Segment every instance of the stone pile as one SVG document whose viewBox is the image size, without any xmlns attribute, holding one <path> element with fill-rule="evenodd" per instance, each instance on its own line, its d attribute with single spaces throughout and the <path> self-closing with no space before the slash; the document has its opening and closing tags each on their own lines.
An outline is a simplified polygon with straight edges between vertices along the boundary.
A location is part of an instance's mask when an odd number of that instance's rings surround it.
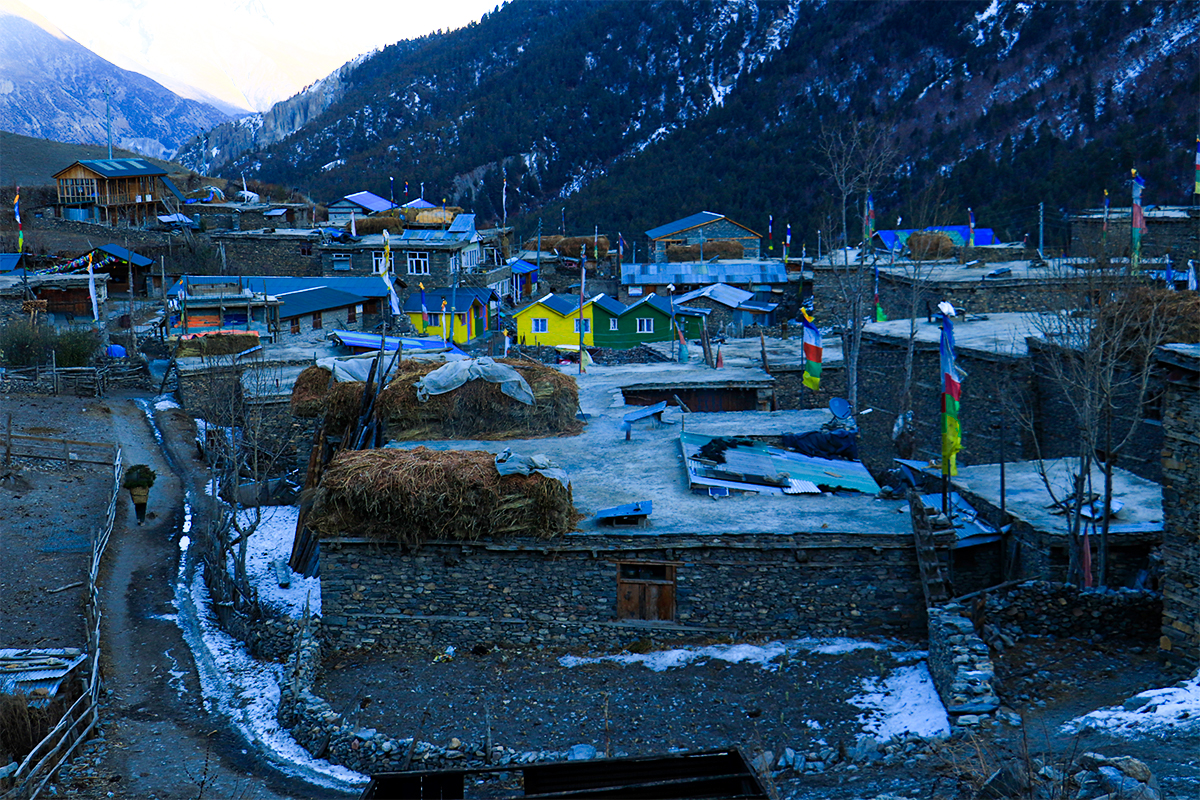
<svg viewBox="0 0 1200 800">
<path fill-rule="evenodd" d="M 993 688 L 994 668 L 988 647 L 975 632 L 974 624 L 961 604 L 952 603 L 929 609 L 929 668 L 936 688 L 950 717 L 952 728 L 973 728 L 993 718 L 1000 706 L 1000 701 Z"/>
<path fill-rule="evenodd" d="M 1065 768 L 1048 764 L 1036 759 L 1032 762 L 1033 772 L 1028 771 L 1024 763 L 1016 760 L 1004 764 L 989 776 L 977 796 L 990 800 L 1019 797 L 1049 800 L 1068 797 L 1077 800 L 1160 800 L 1162 795 L 1156 779 L 1149 768 L 1140 760 L 1128 756 L 1108 757 L 1092 752 L 1083 754 Z"/>
</svg>

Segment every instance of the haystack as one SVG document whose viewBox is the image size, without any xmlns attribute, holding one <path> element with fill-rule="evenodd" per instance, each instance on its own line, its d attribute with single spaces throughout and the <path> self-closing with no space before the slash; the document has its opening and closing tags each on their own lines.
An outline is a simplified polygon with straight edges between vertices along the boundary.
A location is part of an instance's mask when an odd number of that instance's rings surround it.
<svg viewBox="0 0 1200 800">
<path fill-rule="evenodd" d="M 1127 294 L 1102 306 L 1096 324 L 1103 335 L 1119 337 L 1126 356 L 1137 362 L 1153 353 L 1157 346 L 1168 343 L 1191 344 L 1200 343 L 1200 298 L 1194 292 L 1180 292 L 1148 287 L 1136 287 Z"/>
<path fill-rule="evenodd" d="M 380 397 L 381 414 L 387 422 L 389 437 L 396 440 L 451 439 L 510 439 L 578 433 L 583 426 L 576 417 L 579 389 L 572 378 L 547 365 L 514 359 L 496 359 L 517 370 L 531 386 L 535 400 L 534 405 L 525 405 L 503 394 L 498 385 L 480 380 L 472 381 L 449 393 L 431 396 L 424 404 L 418 401 L 415 386 L 416 382 L 441 365 L 406 360 Z"/>
<path fill-rule="evenodd" d="M 436 451 L 420 447 L 412 450 L 389 449 L 342 452 L 333 459 L 323 475 L 306 524 L 320 536 L 347 534 L 412 546 L 433 540 L 475 541 L 485 537 L 530 536 L 546 540 L 572 531 L 579 518 L 573 506 L 570 487 L 538 474 L 500 476 L 491 453 L 478 451 Z"/>
<path fill-rule="evenodd" d="M 912 257 L 917 260 L 946 258 L 953 255 L 955 245 L 950 236 L 943 232 L 914 232 L 909 236 L 907 243 Z"/>
<path fill-rule="evenodd" d="M 180 340 L 177 346 L 176 357 L 213 357 L 235 355 L 260 345 L 260 340 L 257 332 L 235 333 L 213 333 Z"/>
<path fill-rule="evenodd" d="M 702 245 L 670 245 L 666 248 L 668 262 L 685 262 L 696 261 L 703 257 L 706 261 L 716 257 L 724 259 L 740 259 L 744 257 L 744 247 L 741 242 L 734 240 L 715 240 L 707 241 Z"/>
<path fill-rule="evenodd" d="M 314 365 L 306 368 L 299 374 L 293 386 L 290 404 L 293 416 L 305 418 L 315 418 L 319 416 L 327 401 L 330 388 L 331 370 Z"/>
<path fill-rule="evenodd" d="M 550 366 L 524 360 L 496 359 L 518 370 L 531 387 L 535 400 L 532 406 L 523 404 L 503 394 L 496 384 L 480 380 L 472 381 L 451 392 L 433 396 L 425 403 L 418 402 L 415 384 L 442 364 L 403 360 L 395 369 L 394 376 L 378 398 L 376 414 L 385 423 L 388 437 L 395 440 L 412 441 L 431 439 L 481 439 L 496 440 L 577 434 L 583 425 L 577 418 L 578 390 L 573 379 Z M 339 434 L 360 415 L 364 383 L 342 381 L 326 392 L 329 372 L 311 366 L 302 373 L 293 390 L 292 407 L 296 416 L 317 417 L 323 410 L 330 433 Z M 322 374 L 326 383 L 320 384 Z"/>
</svg>

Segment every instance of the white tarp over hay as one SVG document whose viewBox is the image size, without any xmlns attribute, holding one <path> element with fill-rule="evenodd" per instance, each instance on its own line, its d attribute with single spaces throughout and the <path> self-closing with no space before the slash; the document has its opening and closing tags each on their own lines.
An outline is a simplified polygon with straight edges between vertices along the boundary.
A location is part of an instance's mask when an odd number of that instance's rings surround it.
<svg viewBox="0 0 1200 800">
<path fill-rule="evenodd" d="M 498 384 L 502 393 L 526 405 L 534 405 L 534 396 L 531 387 L 522 375 L 513 367 L 498 363 L 489 357 L 451 362 L 427 374 L 415 384 L 418 400 L 425 403 L 430 396 L 447 393 L 459 388 L 469 381 L 479 379 Z"/>
</svg>

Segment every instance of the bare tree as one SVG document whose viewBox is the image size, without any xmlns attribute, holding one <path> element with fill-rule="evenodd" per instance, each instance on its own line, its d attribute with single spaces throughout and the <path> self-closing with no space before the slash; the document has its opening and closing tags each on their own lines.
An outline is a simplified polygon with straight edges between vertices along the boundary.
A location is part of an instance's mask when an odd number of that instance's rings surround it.
<svg viewBox="0 0 1200 800">
<path fill-rule="evenodd" d="M 822 159 L 818 167 L 821 173 L 832 182 L 839 201 L 840 228 L 831 239 L 830 264 L 838 283 L 844 305 L 843 350 L 846 365 L 848 399 L 853 409 L 858 411 L 858 362 L 868 298 L 872 296 L 872 270 L 865 267 L 861 258 L 851 265 L 848 250 L 851 235 L 848 215 L 852 200 L 857 196 L 863 200 L 894 174 L 898 161 L 898 152 L 890 132 L 868 121 L 855 119 L 836 121 L 823 127 L 816 146 Z M 840 258 L 833 256 L 832 244 L 841 241 Z"/>
<path fill-rule="evenodd" d="M 1169 300 L 1172 293 L 1153 288 L 1146 279 L 1125 277 L 1123 268 L 1110 266 L 1108 258 L 1094 257 L 1085 264 L 1071 264 L 1061 260 L 1052 266 L 1052 280 L 1062 288 L 1049 296 L 1046 309 L 1033 315 L 1033 324 L 1046 344 L 1044 363 L 1047 377 L 1057 386 L 1063 403 L 1073 417 L 1078 462 L 1072 472 L 1070 496 L 1056 497 L 1041 457 L 1040 422 L 1028 426 L 1039 453 L 1039 470 L 1052 500 L 1064 507 L 1068 515 L 1069 543 L 1068 580 L 1079 581 L 1083 576 L 1084 513 L 1096 495 L 1102 498 L 1098 583 L 1107 583 L 1108 517 L 1112 502 L 1113 463 L 1138 434 L 1144 406 L 1152 388 L 1153 350 L 1165 341 L 1171 324 Z M 1091 476 L 1098 460 L 1104 476 L 1103 490 L 1096 493 Z"/>
</svg>

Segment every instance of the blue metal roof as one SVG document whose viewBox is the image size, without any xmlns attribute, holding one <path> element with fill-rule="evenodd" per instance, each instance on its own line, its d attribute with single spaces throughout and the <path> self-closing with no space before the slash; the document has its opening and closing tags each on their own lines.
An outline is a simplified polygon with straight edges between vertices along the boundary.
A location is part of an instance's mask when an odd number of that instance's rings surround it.
<svg viewBox="0 0 1200 800">
<path fill-rule="evenodd" d="M 146 176 L 166 176 L 166 171 L 145 159 L 136 158 L 128 159 L 106 159 L 80 160 L 72 164 L 76 163 L 107 178 L 112 178 Z M 56 178 L 71 166 L 54 174 Z"/>
<path fill-rule="evenodd" d="M 947 234 L 956 246 L 965 246 L 970 240 L 970 226 L 936 226 L 923 229 L 876 230 L 875 234 L 888 250 L 906 246 L 909 238 L 913 233 L 922 232 L 938 232 Z M 986 246 L 1000 244 L 992 229 L 976 227 L 975 232 L 975 246 Z"/>
<path fill-rule="evenodd" d="M 153 260 L 132 252 L 125 248 L 115 244 L 107 244 L 100 246 L 96 249 L 139 267 L 148 267 L 154 264 Z"/>
<path fill-rule="evenodd" d="M 17 253 L 0 253 L 0 271 L 7 272 L 15 269 L 17 264 L 21 257 L 21 254 Z"/>
<path fill-rule="evenodd" d="M 171 194 L 181 203 L 185 201 L 185 197 L 168 177 L 163 174 L 161 181 Z"/>
<path fill-rule="evenodd" d="M 177 295 L 181 293 L 184 280 L 190 285 L 205 285 L 235 283 L 239 282 L 242 287 L 271 295 L 277 295 L 321 287 L 327 287 L 359 295 L 365 298 L 380 298 L 387 297 L 389 292 L 381 277 L 377 275 L 364 276 L 297 277 L 287 276 L 251 276 L 247 277 L 215 276 L 185 276 L 175 283 L 167 293 Z"/>
<path fill-rule="evenodd" d="M 677 233 L 726 218 L 722 215 L 711 212 L 701 212 L 689 216 L 646 231 L 647 237 L 653 240 Z"/>
<path fill-rule="evenodd" d="M 626 310 L 626 305 L 603 293 L 592 299 L 595 304 L 614 316 L 618 316 Z"/>
<path fill-rule="evenodd" d="M 451 232 L 455 232 L 462 233 L 466 232 L 475 233 L 475 214 L 463 214 L 458 214 L 451 223 L 448 229 Z"/>
<path fill-rule="evenodd" d="M 440 313 L 442 305 L 442 300 L 445 299 L 447 309 L 457 312 L 463 312 L 468 310 L 474 302 L 478 302 L 486 307 L 489 302 L 499 299 L 494 290 L 489 288 L 467 287 L 460 287 L 456 290 L 449 288 L 425 289 L 426 308 L 431 313 Z M 406 300 L 402 310 L 408 313 L 421 312 L 421 293 L 419 289 L 412 292 Z M 455 307 L 451 309 L 452 294 Z"/>
<path fill-rule="evenodd" d="M 341 201 L 338 201 L 332 205 L 347 201 L 354 204 L 373 213 L 389 210 L 395 206 L 388 200 L 368 191 L 362 191 L 343 197 Z"/>
<path fill-rule="evenodd" d="M 279 318 L 286 319 L 302 316 L 316 312 L 347 307 L 361 303 L 365 299 L 360 295 L 326 287 L 317 287 L 278 295 L 283 304 L 279 310 Z"/>
<path fill-rule="evenodd" d="M 621 284 L 626 285 L 664 285 L 670 283 L 685 285 L 723 283 L 746 284 L 784 284 L 788 282 L 787 270 L 780 260 L 725 260 L 698 262 L 627 264 L 622 265 Z"/>
<path fill-rule="evenodd" d="M 513 274 L 526 274 L 534 272 L 539 268 L 536 265 L 521 259 L 519 259 L 510 265 Z"/>
<path fill-rule="evenodd" d="M 391 352 L 403 345 L 404 350 L 442 350 L 447 348 L 447 343 L 440 339 L 427 339 L 408 337 L 384 337 L 384 352 Z M 342 345 L 355 348 L 379 349 L 380 336 L 374 334 L 354 331 L 340 330 L 335 330 L 329 333 L 329 338 Z M 450 352 L 464 353 L 456 346 L 450 343 L 449 348 Z"/>
<path fill-rule="evenodd" d="M 428 209 L 439 207 L 434 204 L 422 198 L 418 198 L 402 205 L 403 208 Z"/>
</svg>

